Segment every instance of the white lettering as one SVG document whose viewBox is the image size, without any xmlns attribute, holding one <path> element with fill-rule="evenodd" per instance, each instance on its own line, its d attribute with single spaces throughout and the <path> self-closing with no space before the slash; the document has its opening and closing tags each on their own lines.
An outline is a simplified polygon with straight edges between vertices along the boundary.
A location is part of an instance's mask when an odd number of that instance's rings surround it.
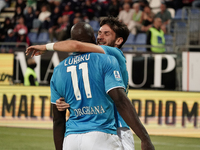
<svg viewBox="0 0 200 150">
<path fill-rule="evenodd" d="M 130 86 L 139 88 L 145 85 L 145 84 L 147 80 L 147 65 L 149 54 L 145 54 L 141 55 L 144 57 L 144 77 L 142 83 L 138 84 L 135 84 L 133 81 L 132 76 L 133 70 L 132 72 L 133 58 L 136 54 L 125 54 L 127 62 L 127 69 L 129 77 L 129 84 Z"/>
<path fill-rule="evenodd" d="M 80 55 L 73 58 L 70 58 L 67 64 L 66 60 L 64 64 L 65 66 L 70 65 L 77 64 L 83 61 L 88 61 L 90 58 L 90 54 L 83 54 L 85 55 Z"/>
<path fill-rule="evenodd" d="M 166 73 L 172 71 L 175 67 L 176 63 L 175 65 L 175 58 L 174 60 L 173 55 L 169 55 L 158 54 L 154 55 L 155 60 L 154 67 L 154 84 L 150 86 L 153 87 L 159 88 L 164 87 L 164 84 L 163 86 L 161 82 L 162 78 L 162 73 Z M 162 58 L 166 58 L 167 60 L 167 68 L 164 70 L 162 70 Z"/>
<path fill-rule="evenodd" d="M 47 70 L 43 81 L 40 82 L 43 83 L 48 83 L 48 80 L 47 80 L 50 73 L 53 73 L 53 69 L 51 69 L 52 64 L 55 68 L 60 62 L 59 60 L 58 53 L 56 52 L 54 52 L 49 64 Z"/>
<path fill-rule="evenodd" d="M 101 114 L 105 113 L 105 111 L 103 107 L 104 106 L 95 106 L 91 107 L 85 106 L 84 107 L 76 109 L 74 109 L 74 114 L 75 112 L 76 117 L 84 115 Z"/>
</svg>

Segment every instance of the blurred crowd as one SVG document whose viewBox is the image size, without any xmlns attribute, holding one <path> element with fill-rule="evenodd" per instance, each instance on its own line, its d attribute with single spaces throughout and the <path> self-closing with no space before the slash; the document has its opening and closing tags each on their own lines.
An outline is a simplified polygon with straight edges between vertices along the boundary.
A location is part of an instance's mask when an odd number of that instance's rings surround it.
<svg viewBox="0 0 200 150">
<path fill-rule="evenodd" d="M 162 21 L 160 27 L 165 34 L 167 29 L 167 24 L 169 24 L 171 18 L 172 18 L 170 13 L 166 8 L 173 8 L 176 12 L 176 10 L 185 6 L 191 6 L 195 1 L 195 5 L 198 5 L 198 1 L 192 0 L 163 0 L 158 13 L 154 14 L 147 0 L 39 0 L 41 1 L 33 0 L 16 0 L 15 7 L 15 15 L 11 18 L 7 17 L 4 22 L 1 26 L 0 31 L 0 42 L 25 42 L 29 45 L 32 44 L 27 36 L 29 32 L 36 32 L 38 33 L 45 29 L 49 34 L 50 42 L 64 40 L 70 38 L 70 30 L 73 25 L 80 21 L 90 22 L 88 21 L 94 20 L 99 21 L 99 18 L 107 16 L 111 16 L 118 17 L 120 21 L 124 22 L 128 27 L 132 34 L 136 34 L 139 32 L 147 32 L 152 26 L 155 18 L 160 18 Z M 0 13 L 3 6 L 8 7 L 12 4 L 10 0 L 0 1 L 1 2 Z M 9 46 L 9 52 L 12 52 L 12 46 Z M 18 44 L 17 47 L 21 47 Z"/>
</svg>

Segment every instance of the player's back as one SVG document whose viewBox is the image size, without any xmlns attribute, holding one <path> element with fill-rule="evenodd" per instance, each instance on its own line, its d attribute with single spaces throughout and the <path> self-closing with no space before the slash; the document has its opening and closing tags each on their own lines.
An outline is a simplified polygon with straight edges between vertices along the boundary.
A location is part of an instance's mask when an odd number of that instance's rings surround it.
<svg viewBox="0 0 200 150">
<path fill-rule="evenodd" d="M 119 68 L 116 68 L 115 72 L 109 67 L 113 63 L 118 63 L 114 57 L 102 54 L 92 53 L 85 53 L 83 54 L 78 54 L 70 56 L 59 64 L 54 71 L 54 76 L 52 80 L 57 80 L 54 83 L 60 96 L 64 97 L 66 102 L 70 104 L 70 117 L 66 124 L 66 135 L 76 133 L 83 133 L 93 131 L 100 131 L 113 134 L 116 134 L 116 130 L 114 114 L 114 107 L 113 102 L 106 93 L 108 90 L 114 87 L 123 86 L 123 82 L 120 77 Z"/>
</svg>

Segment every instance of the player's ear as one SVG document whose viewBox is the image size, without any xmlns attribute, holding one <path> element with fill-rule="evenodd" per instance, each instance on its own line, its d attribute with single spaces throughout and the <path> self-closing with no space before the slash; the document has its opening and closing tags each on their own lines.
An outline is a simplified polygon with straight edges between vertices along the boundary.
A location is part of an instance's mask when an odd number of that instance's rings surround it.
<svg viewBox="0 0 200 150">
<path fill-rule="evenodd" d="M 122 41 L 123 43 L 123 38 L 122 37 L 118 37 L 115 42 L 116 45 L 121 45 Z"/>
</svg>

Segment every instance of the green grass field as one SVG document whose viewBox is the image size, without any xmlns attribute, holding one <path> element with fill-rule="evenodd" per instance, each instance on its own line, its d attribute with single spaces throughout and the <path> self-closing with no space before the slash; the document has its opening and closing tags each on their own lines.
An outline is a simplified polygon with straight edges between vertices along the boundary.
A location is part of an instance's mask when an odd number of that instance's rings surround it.
<svg viewBox="0 0 200 150">
<path fill-rule="evenodd" d="M 18 128 L 0 127 L 0 150 L 54 150 L 54 146 L 52 134 L 52 130 L 42 129 L 36 129 Z M 156 150 L 199 150 L 200 148 L 200 138 L 189 138 L 177 137 L 157 136 L 151 136 L 154 145 Z M 136 150 L 140 150 L 140 140 L 134 134 Z"/>
</svg>

